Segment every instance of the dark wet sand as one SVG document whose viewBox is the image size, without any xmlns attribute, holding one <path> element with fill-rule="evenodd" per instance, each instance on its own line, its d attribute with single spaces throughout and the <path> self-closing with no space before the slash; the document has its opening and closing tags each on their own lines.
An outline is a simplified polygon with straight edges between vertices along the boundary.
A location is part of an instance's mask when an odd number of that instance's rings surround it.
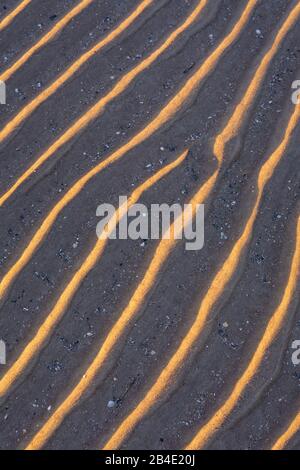
<svg viewBox="0 0 300 470">
<path fill-rule="evenodd" d="M 86 396 L 68 416 L 45 446 L 50 449 L 91 449 L 103 446 L 117 426 L 140 401 L 171 356 L 196 316 L 200 303 L 214 276 L 233 247 L 247 220 L 256 194 L 257 169 L 279 143 L 293 108 L 290 83 L 300 78 L 300 31 L 298 23 L 287 35 L 270 66 L 254 104 L 235 143 L 227 148 L 221 175 L 206 204 L 205 245 L 201 251 L 186 251 L 182 242 L 176 246 L 144 305 Z M 0 367 L 1 376 L 16 359 L 54 304 L 59 294 L 96 241 L 96 207 L 103 202 L 117 203 L 119 195 L 125 195 L 165 164 L 170 162 L 188 147 L 189 153 L 185 162 L 143 195 L 141 203 L 185 203 L 217 168 L 211 145 L 242 95 L 255 68 L 272 42 L 275 32 L 295 2 L 290 0 L 260 1 L 238 40 L 219 61 L 217 66 L 176 117 L 152 136 L 94 178 L 86 187 L 61 213 L 44 243 L 19 275 L 1 306 L 0 336 L 7 344 L 8 365 Z M 265 191 L 251 240 L 232 283 L 215 309 L 193 352 L 155 408 L 147 415 L 123 444 L 123 449 L 181 449 L 222 404 L 254 352 L 268 322 L 284 291 L 295 246 L 295 229 L 299 211 L 300 156 L 299 149 L 300 130 L 298 126 L 284 155 Z M 156 115 L 229 31 L 247 2 L 243 0 L 223 0 L 213 6 L 213 0 L 198 21 L 120 96 L 108 105 L 103 114 L 61 149 L 0 208 L 0 272 L 3 276 L 18 257 L 49 210 L 78 178 L 124 143 Z M 0 407 L 0 449 L 23 448 L 79 379 L 134 291 L 153 255 L 157 242 L 110 241 L 99 264 L 85 279 L 56 329 L 34 363 L 21 376 Z M 92 59 L 27 119 L 19 130 L 0 146 L 1 193 L 76 119 L 109 90 L 116 81 L 156 47 L 182 21 L 197 1 L 157 1 L 124 34 Z M 290 307 L 285 325 L 243 398 L 207 447 L 214 449 L 268 449 L 299 410 L 300 367 L 291 363 L 291 342 L 300 338 L 299 297 Z M 8 82 L 8 105 L 0 107 L 1 128 L 78 56 L 113 28 L 138 4 L 136 0 L 110 1 L 96 0 L 52 41 L 31 58 Z M 74 5 L 75 1 L 46 0 L 33 2 L 0 36 L 1 72 Z M 290 443 L 289 448 L 299 449 L 299 432 Z M 106 406 L 111 399 L 117 404 L 112 408 Z"/>
</svg>

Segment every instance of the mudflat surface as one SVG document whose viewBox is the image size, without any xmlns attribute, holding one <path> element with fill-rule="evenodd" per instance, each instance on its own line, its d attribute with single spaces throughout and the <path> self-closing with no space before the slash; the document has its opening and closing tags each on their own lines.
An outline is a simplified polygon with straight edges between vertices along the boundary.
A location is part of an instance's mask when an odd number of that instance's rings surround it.
<svg viewBox="0 0 300 470">
<path fill-rule="evenodd" d="M 106 446 L 127 449 L 182 449 L 192 442 L 195 448 L 226 449 L 270 449 L 295 418 L 300 408 L 300 366 L 293 365 L 291 344 L 300 338 L 299 283 L 299 249 L 300 131 L 298 109 L 292 102 L 292 82 L 300 78 L 300 9 L 296 0 L 247 1 L 243 0 L 154 0 L 128 25 L 121 26 L 144 2 L 140 0 L 94 0 L 28 57 L 24 55 L 80 3 L 74 0 L 34 0 L 0 32 L 0 78 L 23 56 L 23 64 L 6 80 L 7 104 L 0 106 L 1 223 L 0 228 L 0 338 L 6 343 L 7 363 L 0 366 L 0 448 L 95 449 Z M 187 251 L 183 240 L 173 244 L 164 259 L 157 240 L 109 240 L 101 253 L 96 253 L 96 209 L 102 202 L 117 205 L 120 195 L 130 195 L 134 189 L 187 151 L 186 159 L 143 193 L 138 201 L 148 205 L 186 203 L 203 188 L 208 188 L 201 200 L 205 205 L 205 244 L 201 251 Z M 113 36 L 50 95 L 36 103 L 78 58 L 121 27 L 120 33 Z M 117 153 L 119 158 L 104 166 L 65 204 L 61 203 L 88 172 Z M 91 109 L 120 84 L 124 84 L 124 76 L 144 64 L 131 80 L 91 117 Z M 220 160 L 216 148 L 216 139 L 230 122 L 232 131 Z M 0 23 L 20 2 L 0 2 Z M 285 447 L 300 449 L 300 431 L 290 436 Z M 203 2 L 203 8 L 174 39 L 174 34 Z M 266 334 L 270 339 L 250 375 L 249 366 L 265 343 Z M 151 64 L 145 62 L 160 46 L 166 45 Z M 153 261 L 162 261 L 149 282 Z M 29 168 L 43 156 L 45 160 L 27 175 Z M 277 312 L 278 328 L 269 323 Z M 85 270 L 87 256 L 91 261 L 90 268 Z M 279 31 L 283 31 L 279 41 L 274 40 Z M 237 396 L 236 384 L 243 382 Z M 240 21 L 251 7 L 247 19 Z"/>
</svg>

